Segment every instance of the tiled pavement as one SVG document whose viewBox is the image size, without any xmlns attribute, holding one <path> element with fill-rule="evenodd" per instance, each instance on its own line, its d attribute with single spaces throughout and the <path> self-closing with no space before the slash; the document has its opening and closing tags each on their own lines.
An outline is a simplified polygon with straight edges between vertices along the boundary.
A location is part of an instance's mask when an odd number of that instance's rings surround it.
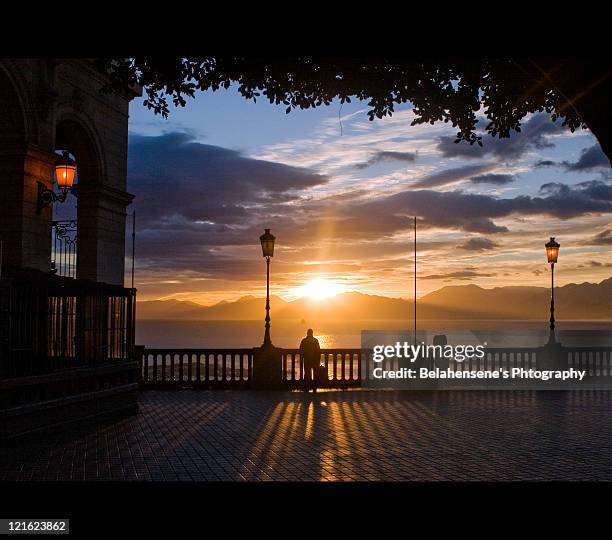
<svg viewBox="0 0 612 540">
<path fill-rule="evenodd" d="M 334 391 L 311 394 L 280 392 L 219 391 L 145 392 L 140 395 L 140 412 L 137 416 L 81 431 L 77 438 L 62 434 L 50 435 L 20 447 L 0 449 L 0 480 L 408 480 L 612 480 L 612 391 L 477 391 L 465 392 Z"/>
</svg>

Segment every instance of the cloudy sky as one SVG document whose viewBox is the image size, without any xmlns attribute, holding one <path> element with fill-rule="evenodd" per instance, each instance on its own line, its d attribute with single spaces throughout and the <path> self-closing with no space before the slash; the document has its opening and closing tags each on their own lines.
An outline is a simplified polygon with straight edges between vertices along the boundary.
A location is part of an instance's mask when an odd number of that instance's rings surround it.
<svg viewBox="0 0 612 540">
<path fill-rule="evenodd" d="M 521 133 L 504 140 L 483 137 L 484 147 L 453 143 L 456 130 L 446 124 L 411 126 L 411 105 L 402 106 L 392 117 L 370 122 L 366 117 L 367 104 L 359 102 L 285 114 L 284 107 L 246 101 L 231 89 L 197 96 L 185 109 L 173 109 L 169 121 L 151 114 L 138 100 L 131 104 L 128 190 L 136 195 L 137 229 L 136 285 L 141 299 L 178 298 L 207 304 L 265 292 L 265 270 L 258 239 L 266 226 L 278 237 L 272 268 L 272 292 L 290 300 L 301 295 L 309 283 L 318 279 L 337 288 L 404 298 L 411 297 L 413 272 L 412 217 L 418 216 L 419 296 L 446 285 L 474 283 L 486 287 L 521 284 L 546 286 L 549 280 L 543 244 L 553 235 L 562 245 L 556 274 L 559 284 L 601 280 L 612 276 L 612 176 L 608 162 L 589 131 L 571 133 L 541 112 L 525 119 Z"/>
</svg>

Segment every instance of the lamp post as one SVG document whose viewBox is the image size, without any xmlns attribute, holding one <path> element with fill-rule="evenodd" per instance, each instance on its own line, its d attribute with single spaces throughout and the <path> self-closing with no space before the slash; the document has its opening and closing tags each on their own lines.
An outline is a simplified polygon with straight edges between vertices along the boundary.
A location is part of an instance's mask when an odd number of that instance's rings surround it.
<svg viewBox="0 0 612 540">
<path fill-rule="evenodd" d="M 260 236 L 260 240 L 261 244 L 263 257 L 266 259 L 267 273 L 266 306 L 265 329 L 264 341 L 262 346 L 271 346 L 270 329 L 270 307 L 269 294 L 270 272 L 270 258 L 273 257 L 275 237 L 270 233 L 270 229 L 265 229 L 264 234 Z"/>
<path fill-rule="evenodd" d="M 38 182 L 37 214 L 41 213 L 43 208 L 47 207 L 56 202 L 62 203 L 66 200 L 68 193 L 72 188 L 76 171 L 76 161 L 71 158 L 68 151 L 63 151 L 62 156 L 58 157 L 55 162 L 55 174 L 57 184 L 60 190 L 59 195 L 52 190 L 48 189 L 42 182 Z"/>
<path fill-rule="evenodd" d="M 554 237 L 551 237 L 549 242 L 545 244 L 547 259 L 551 266 L 551 292 L 550 315 L 550 330 L 549 343 L 555 343 L 555 338 L 554 297 L 554 266 L 557 261 L 560 244 L 556 242 Z"/>
</svg>

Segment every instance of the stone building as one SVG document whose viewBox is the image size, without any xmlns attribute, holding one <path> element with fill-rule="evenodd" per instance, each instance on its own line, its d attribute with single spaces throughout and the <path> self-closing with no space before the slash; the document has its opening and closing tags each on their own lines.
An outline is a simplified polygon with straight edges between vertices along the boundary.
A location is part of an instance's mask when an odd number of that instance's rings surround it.
<svg viewBox="0 0 612 540">
<path fill-rule="evenodd" d="M 47 425 L 80 418 L 135 410 L 134 302 L 135 290 L 124 288 L 126 210 L 133 197 L 127 190 L 128 105 L 138 92 L 127 92 L 123 95 L 99 92 L 106 78 L 88 59 L 0 59 L 0 239 L 1 243 L 0 316 L 0 429 L 5 436 L 22 433 Z M 68 278 L 53 271 L 51 237 L 54 205 L 40 206 L 40 189 L 54 190 L 55 163 L 60 150 L 68 152 L 76 161 L 78 180 L 72 191 L 76 198 L 76 274 Z"/>
</svg>

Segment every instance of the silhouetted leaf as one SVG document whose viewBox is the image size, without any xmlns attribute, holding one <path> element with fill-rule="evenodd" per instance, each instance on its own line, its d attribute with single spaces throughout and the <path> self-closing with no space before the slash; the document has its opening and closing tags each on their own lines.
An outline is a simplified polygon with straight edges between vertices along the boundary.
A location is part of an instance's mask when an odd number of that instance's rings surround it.
<svg viewBox="0 0 612 540">
<path fill-rule="evenodd" d="M 610 60 L 585 61 L 567 60 L 576 69 L 559 69 L 559 60 L 541 59 L 455 59 L 439 60 L 427 59 L 369 58 L 367 64 L 350 58 L 302 57 L 285 58 L 281 61 L 275 58 L 223 56 L 211 57 L 166 57 L 102 58 L 95 61 L 96 65 L 108 74 L 108 82 L 103 85 L 103 92 L 122 91 L 135 84 L 141 85 L 145 96 L 144 105 L 155 113 L 167 117 L 169 112 L 168 100 L 176 106 L 186 106 L 185 96 L 193 97 L 196 88 L 202 91 L 229 88 L 233 82 L 239 82 L 238 92 L 247 99 L 254 99 L 261 91 L 270 103 L 285 104 L 287 114 L 294 108 L 306 109 L 332 103 L 334 99 L 350 103 L 352 95 L 368 103 L 367 117 L 370 121 L 392 115 L 396 104 L 412 102 L 414 115 L 410 125 L 431 124 L 442 121 L 458 128 L 457 140 L 480 144 L 477 129 L 478 111 L 484 108 L 489 122 L 484 131 L 492 137 L 509 137 L 512 131 L 521 132 L 520 121 L 529 114 L 538 111 L 548 111 L 553 119 L 562 118 L 562 125 L 573 131 L 587 126 L 588 119 L 580 105 L 593 103 L 595 90 L 599 98 L 593 119 L 610 116 Z M 568 107 L 565 95 L 584 95 L 583 101 L 575 100 Z M 595 136 L 611 138 L 608 131 L 592 127 Z M 572 88 L 570 92 L 558 90 L 564 86 Z M 590 90 L 580 93 L 575 90 Z"/>
</svg>

